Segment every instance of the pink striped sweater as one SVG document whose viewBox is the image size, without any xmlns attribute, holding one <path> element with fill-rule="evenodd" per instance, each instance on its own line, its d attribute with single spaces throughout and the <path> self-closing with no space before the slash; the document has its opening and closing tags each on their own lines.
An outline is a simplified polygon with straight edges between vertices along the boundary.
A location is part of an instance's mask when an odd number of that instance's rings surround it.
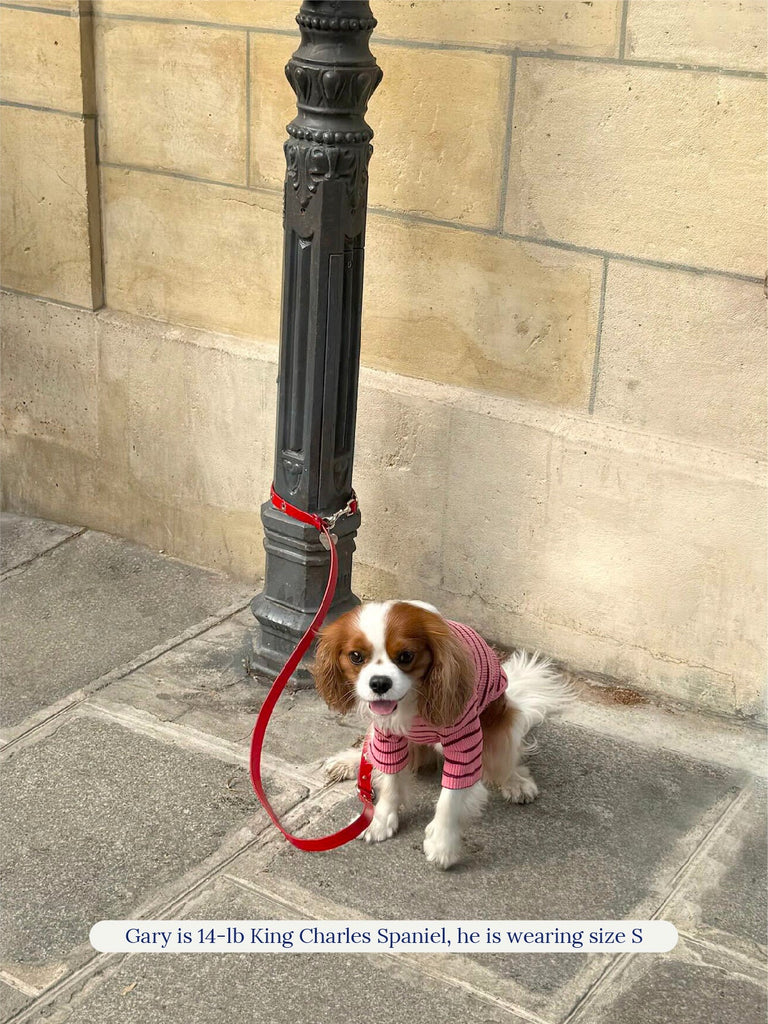
<svg viewBox="0 0 768 1024">
<path fill-rule="evenodd" d="M 442 786 L 448 789 L 461 789 L 470 787 L 481 779 L 483 739 L 479 716 L 486 707 L 507 689 L 507 678 L 496 655 L 484 640 L 472 629 L 459 623 L 449 622 L 450 627 L 468 648 L 475 667 L 475 688 L 472 696 L 456 722 L 448 727 L 437 729 L 419 717 L 415 718 L 407 736 L 383 731 L 379 724 L 375 722 L 369 746 L 369 756 L 374 767 L 387 774 L 394 774 L 406 767 L 408 760 L 408 741 L 425 744 L 441 744 L 444 755 Z"/>
</svg>

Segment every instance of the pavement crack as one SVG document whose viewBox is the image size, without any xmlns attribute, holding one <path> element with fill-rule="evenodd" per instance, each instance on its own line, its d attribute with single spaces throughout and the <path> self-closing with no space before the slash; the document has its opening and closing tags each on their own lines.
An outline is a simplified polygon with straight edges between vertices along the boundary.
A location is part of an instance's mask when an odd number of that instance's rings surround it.
<svg viewBox="0 0 768 1024">
<path fill-rule="evenodd" d="M 68 536 L 63 538 L 49 547 L 29 558 L 11 567 L 0 575 L 0 583 L 19 575 L 40 559 L 52 553 L 72 541 L 77 539 L 87 532 L 86 528 L 80 528 Z"/>
</svg>

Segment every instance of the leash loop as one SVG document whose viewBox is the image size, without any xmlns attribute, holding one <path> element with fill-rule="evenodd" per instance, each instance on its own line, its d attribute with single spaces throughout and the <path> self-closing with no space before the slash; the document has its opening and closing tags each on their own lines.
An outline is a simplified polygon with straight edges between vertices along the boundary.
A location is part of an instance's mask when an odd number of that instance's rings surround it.
<svg viewBox="0 0 768 1024">
<path fill-rule="evenodd" d="M 272 821 L 290 843 L 298 848 L 307 851 L 326 851 L 339 847 L 362 833 L 373 818 L 372 766 L 367 757 L 367 739 L 363 746 L 358 776 L 358 795 L 363 805 L 362 813 L 348 826 L 326 837 L 307 839 L 294 836 L 284 828 L 266 796 L 261 776 L 261 765 L 263 746 L 268 724 L 278 700 L 299 663 L 314 639 L 327 614 L 333 599 L 338 575 L 338 559 L 332 531 L 339 519 L 355 513 L 359 508 L 354 492 L 345 506 L 329 517 L 322 517 L 297 508 L 278 495 L 272 483 L 270 495 L 273 506 L 296 520 L 315 527 L 321 534 L 321 539 L 328 548 L 330 556 L 329 576 L 321 603 L 309 626 L 273 683 L 259 711 L 252 735 L 250 753 L 250 772 L 254 791 Z"/>
</svg>

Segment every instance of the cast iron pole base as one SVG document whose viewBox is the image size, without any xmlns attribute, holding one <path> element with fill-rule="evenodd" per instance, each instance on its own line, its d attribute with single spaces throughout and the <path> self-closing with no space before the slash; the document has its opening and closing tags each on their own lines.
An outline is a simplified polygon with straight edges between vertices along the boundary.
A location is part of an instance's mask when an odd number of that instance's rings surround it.
<svg viewBox="0 0 768 1024">
<path fill-rule="evenodd" d="M 329 555 L 318 539 L 320 535 L 314 527 L 305 525 L 279 512 L 268 502 L 262 506 L 261 515 L 264 526 L 267 561 L 265 589 L 251 601 L 251 609 L 260 626 L 260 635 L 250 657 L 250 670 L 252 674 L 272 679 L 278 674 L 311 622 L 321 602 L 329 573 Z M 335 618 L 358 605 L 360 601 L 351 591 L 351 566 L 355 535 L 360 524 L 360 514 L 356 514 L 339 521 L 333 531 L 338 538 L 339 575 L 335 597 L 328 618 Z M 307 664 L 302 662 L 291 679 L 295 687 L 304 688 L 312 685 L 312 678 Z"/>
</svg>

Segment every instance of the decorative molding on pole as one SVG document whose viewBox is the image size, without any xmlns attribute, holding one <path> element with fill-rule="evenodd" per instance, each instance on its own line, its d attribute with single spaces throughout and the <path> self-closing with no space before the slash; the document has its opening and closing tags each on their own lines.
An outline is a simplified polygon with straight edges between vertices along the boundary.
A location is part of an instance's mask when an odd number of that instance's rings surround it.
<svg viewBox="0 0 768 1024">
<path fill-rule="evenodd" d="M 301 44 L 286 66 L 286 76 L 297 97 L 297 115 L 287 128 L 284 198 L 284 257 L 274 485 L 279 494 L 306 511 L 329 515 L 343 507 L 351 496 L 359 361 L 368 170 L 373 133 L 364 118 L 368 101 L 383 76 L 367 45 L 376 23 L 368 2 L 305 0 L 296 19 L 301 33 Z M 252 671 L 272 676 L 281 668 L 319 606 L 327 576 L 328 558 L 316 530 L 295 521 L 266 503 L 261 508 L 267 558 L 264 590 L 252 601 L 252 610 L 260 625 L 260 637 L 254 643 Z M 338 523 L 339 578 L 331 615 L 339 615 L 359 602 L 351 590 L 352 553 L 360 518 L 359 513 Z M 297 686 L 310 683 L 309 670 L 301 666 L 293 677 Z"/>
</svg>

